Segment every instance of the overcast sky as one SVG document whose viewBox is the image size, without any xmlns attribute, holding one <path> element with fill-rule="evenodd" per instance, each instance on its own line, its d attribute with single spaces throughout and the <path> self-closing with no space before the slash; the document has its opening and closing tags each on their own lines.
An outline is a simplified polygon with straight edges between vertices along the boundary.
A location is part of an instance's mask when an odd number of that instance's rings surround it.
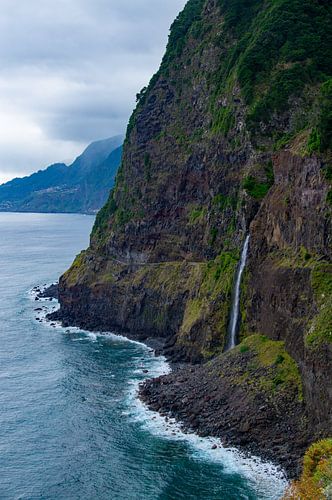
<svg viewBox="0 0 332 500">
<path fill-rule="evenodd" d="M 17 176 L 23 176 L 55 162 L 64 161 L 68 163 L 90 142 L 124 132 L 131 112 L 134 106 L 136 93 L 149 81 L 153 73 L 157 70 L 166 45 L 170 25 L 187 0 L 0 0 L 0 183 Z"/>
</svg>

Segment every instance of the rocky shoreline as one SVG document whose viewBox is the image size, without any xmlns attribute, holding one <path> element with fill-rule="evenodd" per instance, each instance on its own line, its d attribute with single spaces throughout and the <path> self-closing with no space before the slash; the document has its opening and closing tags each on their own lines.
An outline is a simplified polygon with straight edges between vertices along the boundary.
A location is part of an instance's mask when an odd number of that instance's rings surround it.
<svg viewBox="0 0 332 500">
<path fill-rule="evenodd" d="M 133 340 L 138 340 L 143 342 L 154 350 L 157 355 L 165 355 L 172 368 L 172 373 L 153 379 L 149 379 L 140 385 L 139 396 L 149 409 L 174 418 L 181 424 L 185 432 L 193 431 L 202 437 L 218 437 L 224 446 L 234 446 L 247 453 L 254 454 L 283 468 L 289 478 L 297 477 L 301 469 L 300 459 L 309 442 L 305 422 L 304 404 L 299 399 L 298 388 L 294 384 L 271 393 L 270 383 L 277 376 L 276 369 L 258 367 L 255 351 L 251 349 L 239 354 L 240 346 L 228 354 L 219 356 L 212 361 L 202 365 L 195 365 L 188 363 L 180 363 L 173 360 L 167 341 L 162 338 L 143 338 L 130 333 L 117 331 Z M 61 309 L 48 315 L 49 321 L 61 321 L 64 327 L 75 326 L 91 330 L 91 325 L 84 325 L 83 317 L 80 324 L 63 315 Z M 56 297 L 54 285 L 40 293 L 40 297 Z M 267 386 L 261 388 L 261 382 L 265 378 Z M 250 378 L 246 382 L 244 378 L 250 372 Z M 94 331 L 101 330 L 96 327 Z"/>
<path fill-rule="evenodd" d="M 298 477 L 301 470 L 301 458 L 309 442 L 306 428 L 304 406 L 299 400 L 296 389 L 276 391 L 273 396 L 259 386 L 262 378 L 271 379 L 271 374 L 268 369 L 259 368 L 250 376 L 251 380 L 241 385 L 237 382 L 245 377 L 247 368 L 254 360 L 254 353 L 244 353 L 236 357 L 230 353 L 202 366 L 189 366 L 183 369 L 174 371 L 168 375 L 146 381 L 140 387 L 139 396 L 150 409 L 174 418 L 183 425 L 184 429 L 193 431 L 203 437 L 210 436 L 220 438 L 223 445 L 236 447 L 243 451 L 257 455 L 283 468 L 289 478 Z"/>
</svg>

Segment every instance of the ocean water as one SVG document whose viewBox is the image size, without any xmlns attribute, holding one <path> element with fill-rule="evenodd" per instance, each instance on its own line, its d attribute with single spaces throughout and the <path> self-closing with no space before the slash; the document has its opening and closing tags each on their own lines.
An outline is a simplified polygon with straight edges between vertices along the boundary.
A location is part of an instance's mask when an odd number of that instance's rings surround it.
<svg viewBox="0 0 332 500">
<path fill-rule="evenodd" d="M 87 245 L 94 217 L 72 215 L 0 214 L 0 499 L 118 499 L 124 500 L 208 499 L 229 500 L 280 499 L 286 483 L 282 473 L 272 466 L 242 455 L 235 450 L 225 450 L 217 441 L 183 433 L 176 424 L 148 411 L 136 398 L 137 385 L 146 377 L 164 373 L 170 370 L 165 359 L 155 357 L 152 351 L 143 345 L 109 334 L 94 334 L 73 328 L 65 329 L 58 325 L 52 326 L 43 319 L 47 311 L 57 307 L 56 301 L 34 301 L 33 286 L 52 283 L 64 272 L 78 252 Z M 212 449 L 214 443 L 218 444 L 217 450 Z"/>
</svg>

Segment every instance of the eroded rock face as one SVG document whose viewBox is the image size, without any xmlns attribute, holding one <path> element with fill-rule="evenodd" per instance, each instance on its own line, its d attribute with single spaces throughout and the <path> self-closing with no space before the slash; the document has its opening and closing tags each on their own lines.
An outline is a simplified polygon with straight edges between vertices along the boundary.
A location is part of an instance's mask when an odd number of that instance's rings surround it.
<svg viewBox="0 0 332 500">
<path fill-rule="evenodd" d="M 315 158 L 303 159 L 293 155 L 290 151 L 284 151 L 275 158 L 275 185 L 263 202 L 258 213 L 251 225 L 251 247 L 249 264 L 250 278 L 248 289 L 249 298 L 247 303 L 248 311 L 247 321 L 249 330 L 261 332 L 276 340 L 285 340 L 288 351 L 299 364 L 304 382 L 305 396 L 308 406 L 308 418 L 314 434 L 329 434 L 332 429 L 332 351 L 330 341 L 322 342 L 318 345 L 308 345 L 306 338 L 310 330 L 311 321 L 317 316 L 319 309 L 312 285 L 312 274 L 322 265 L 326 274 L 331 273 L 332 231 L 330 211 L 326 203 L 326 199 L 328 187 L 322 172 L 321 163 Z"/>
<path fill-rule="evenodd" d="M 288 99 L 286 109 L 272 112 L 268 122 L 261 121 L 253 133 L 236 68 L 229 71 L 223 62 L 235 63 L 230 55 L 241 53 L 242 48 L 219 8 L 221 2 L 197 0 L 188 2 L 189 7 L 201 6 L 189 24 L 186 16 L 181 16 L 183 43 L 170 45 L 161 68 L 142 97 L 130 121 L 116 188 L 99 214 L 92 234 L 90 248 L 79 256 L 59 284 L 60 313 L 55 314 L 67 324 L 75 324 L 85 328 L 120 331 L 139 339 L 162 338 L 163 352 L 172 360 L 199 364 L 215 358 L 214 369 L 225 367 L 230 359 L 239 370 L 243 361 L 257 388 L 253 400 L 248 401 L 245 387 L 235 383 L 239 406 L 233 396 L 234 380 L 225 375 L 220 385 L 216 373 L 209 379 L 207 365 L 190 368 L 187 384 L 177 386 L 177 375 L 148 384 L 144 397 L 155 408 L 165 400 L 164 410 L 173 411 L 169 403 L 173 392 L 177 401 L 189 386 L 196 398 L 186 411 L 179 402 L 176 416 L 191 423 L 191 413 L 199 409 L 212 424 L 204 427 L 204 417 L 196 429 L 225 436 L 222 414 L 225 410 L 233 432 L 226 434 L 229 442 L 240 445 L 243 438 L 262 447 L 276 425 L 281 442 L 272 444 L 278 460 L 285 464 L 283 454 L 301 453 L 311 439 L 331 434 L 332 380 L 331 342 L 329 326 L 331 322 L 331 208 L 327 201 L 330 188 L 323 159 L 308 154 L 307 145 L 312 124 L 307 121 L 305 133 L 294 125 L 314 106 L 307 94 Z M 276 401 L 272 398 L 265 413 L 255 419 L 267 390 L 258 383 L 273 369 L 275 362 L 256 373 L 247 356 L 237 350 L 233 357 L 223 357 L 235 272 L 243 242 L 249 230 L 251 238 L 247 271 L 243 285 L 241 339 L 260 332 L 273 341 L 284 341 L 286 350 L 297 362 L 302 377 L 304 402 L 294 404 L 292 390 L 280 393 Z M 294 134 L 294 138 L 276 153 L 275 137 Z M 294 430 L 288 431 L 282 422 L 282 411 L 294 415 Z M 244 415 L 246 405 L 251 405 L 249 422 Z M 213 401 L 207 397 L 210 385 L 215 392 Z M 212 418 L 215 410 L 221 421 L 219 427 Z M 275 69 L 290 69 L 277 60 Z M 254 88 L 257 96 L 262 90 Z"/>
<path fill-rule="evenodd" d="M 234 126 L 226 137 L 211 133 L 212 118 L 210 107 L 212 87 L 217 87 L 218 82 L 210 83 L 216 73 L 223 50 L 216 41 L 222 17 L 214 2 L 207 2 L 204 12 L 205 20 L 211 26 L 210 39 L 203 47 L 199 38 L 190 38 L 181 55 L 181 68 L 170 66 L 168 77 L 160 73 L 135 112 L 123 151 L 123 163 L 118 176 L 116 188 L 105 211 L 105 221 L 98 218 L 88 251 L 59 282 L 62 316 L 85 327 L 121 330 L 134 337 L 145 338 L 153 336 L 166 338 L 170 358 L 198 362 L 209 358 L 224 349 L 233 278 L 241 245 L 250 221 L 260 205 L 240 188 L 247 169 L 255 168 L 265 178 L 265 167 L 271 155 L 254 153 L 244 122 L 245 107 L 236 82 L 217 105 L 223 110 L 227 104 L 234 107 Z M 171 283 L 165 287 L 165 281 L 172 277 Z"/>
</svg>

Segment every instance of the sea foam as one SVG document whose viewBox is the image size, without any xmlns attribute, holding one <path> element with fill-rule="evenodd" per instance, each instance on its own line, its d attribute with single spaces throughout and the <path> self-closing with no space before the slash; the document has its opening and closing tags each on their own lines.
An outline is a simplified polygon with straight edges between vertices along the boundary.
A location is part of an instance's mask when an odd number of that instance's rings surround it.
<svg viewBox="0 0 332 500">
<path fill-rule="evenodd" d="M 224 473 L 241 475 L 256 492 L 259 498 L 263 500 L 277 500 L 281 498 L 288 484 L 285 473 L 282 469 L 253 455 L 247 455 L 234 448 L 225 448 L 219 439 L 211 437 L 200 437 L 195 433 L 185 431 L 180 423 L 174 419 L 160 414 L 149 409 L 138 397 L 139 386 L 145 379 L 158 377 L 170 373 L 171 368 L 165 357 L 161 356 L 156 357 L 153 350 L 145 344 L 111 332 L 92 332 L 75 327 L 62 327 L 60 322 L 50 322 L 47 318 L 48 314 L 58 309 L 59 305 L 57 299 L 40 298 L 35 302 L 42 311 L 38 311 L 37 319 L 49 327 L 59 330 L 66 335 L 81 335 L 72 339 L 74 341 L 80 341 L 89 340 L 93 342 L 106 338 L 112 342 L 120 342 L 136 344 L 142 348 L 146 355 L 143 359 L 139 358 L 141 363 L 133 367 L 132 373 L 133 377 L 129 382 L 129 386 L 126 401 L 127 410 L 122 413 L 151 434 L 162 439 L 180 441 L 188 445 L 188 451 L 193 459 L 199 461 L 209 461 L 220 465 Z M 44 285 L 29 291 L 29 296 L 33 300 L 50 285 Z M 143 375 L 146 369 L 148 373 Z"/>
</svg>

